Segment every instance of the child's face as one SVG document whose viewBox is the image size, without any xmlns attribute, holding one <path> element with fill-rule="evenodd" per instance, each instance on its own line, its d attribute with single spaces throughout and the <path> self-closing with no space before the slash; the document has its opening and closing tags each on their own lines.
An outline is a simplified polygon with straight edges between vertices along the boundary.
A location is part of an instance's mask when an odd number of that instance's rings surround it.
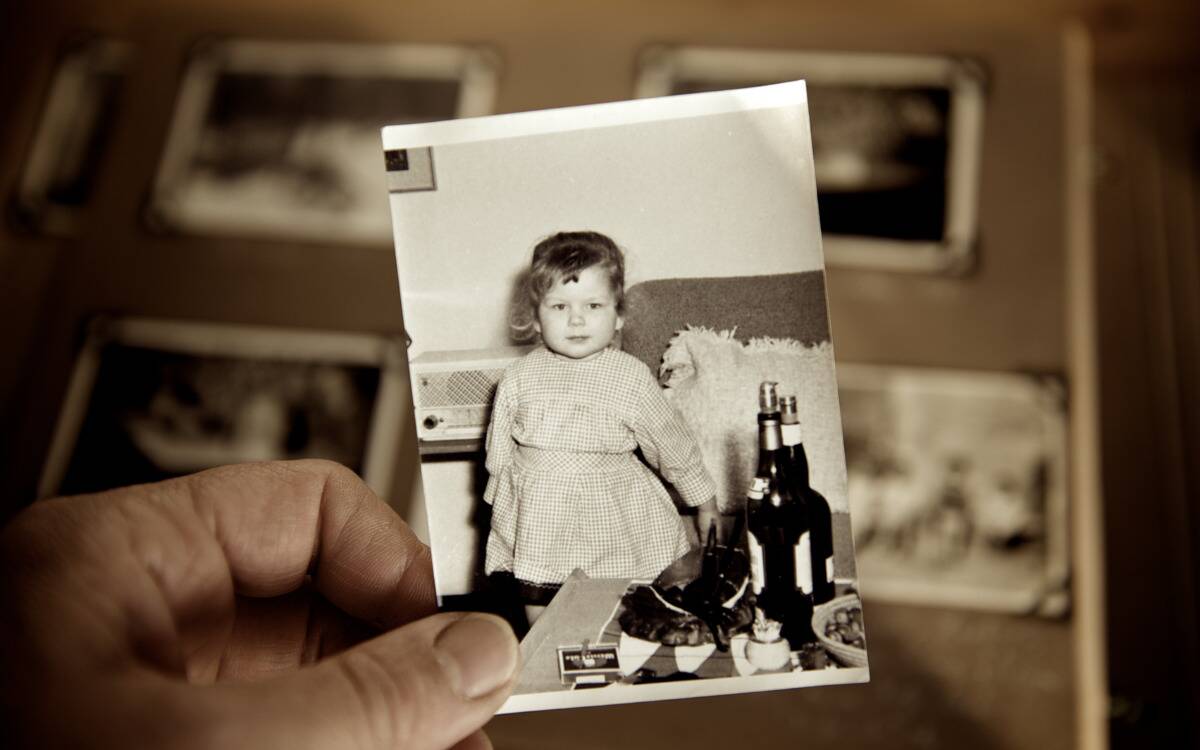
<svg viewBox="0 0 1200 750">
<path fill-rule="evenodd" d="M 617 313 L 615 299 L 607 276 L 599 266 L 592 266 L 579 272 L 577 281 L 560 280 L 546 292 L 538 307 L 536 329 L 549 349 L 561 355 L 576 359 L 583 359 L 604 350 L 611 342 L 615 334 L 623 326 L 623 320 Z"/>
</svg>

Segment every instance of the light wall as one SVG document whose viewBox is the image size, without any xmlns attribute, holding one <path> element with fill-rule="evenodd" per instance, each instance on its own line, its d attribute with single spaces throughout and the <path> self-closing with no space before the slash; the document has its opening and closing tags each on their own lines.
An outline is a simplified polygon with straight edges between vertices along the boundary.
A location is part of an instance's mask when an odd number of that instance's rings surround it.
<svg viewBox="0 0 1200 750">
<path fill-rule="evenodd" d="M 433 147 L 437 190 L 392 194 L 399 274 L 406 329 L 414 343 L 412 352 L 482 348 L 508 344 L 507 306 L 517 272 L 527 267 L 532 247 L 540 239 L 559 230 L 592 229 L 609 235 L 627 251 L 627 287 L 644 280 L 679 277 L 745 276 L 821 269 L 820 242 L 805 108 L 794 107 L 600 128 Z"/>
</svg>

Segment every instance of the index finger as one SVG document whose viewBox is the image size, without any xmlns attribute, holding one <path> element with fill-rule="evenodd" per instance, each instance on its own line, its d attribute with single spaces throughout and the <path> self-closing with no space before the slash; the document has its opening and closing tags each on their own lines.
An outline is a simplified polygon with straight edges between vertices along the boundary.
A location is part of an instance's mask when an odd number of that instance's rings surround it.
<svg viewBox="0 0 1200 750">
<path fill-rule="evenodd" d="M 297 589 L 309 573 L 317 590 L 346 613 L 382 627 L 393 627 L 435 612 L 430 551 L 390 507 L 378 498 L 356 474 L 336 463 L 314 460 L 223 466 L 178 480 L 149 486 L 168 504 L 190 506 L 220 544 L 237 592 L 251 596 L 273 596 Z"/>
</svg>

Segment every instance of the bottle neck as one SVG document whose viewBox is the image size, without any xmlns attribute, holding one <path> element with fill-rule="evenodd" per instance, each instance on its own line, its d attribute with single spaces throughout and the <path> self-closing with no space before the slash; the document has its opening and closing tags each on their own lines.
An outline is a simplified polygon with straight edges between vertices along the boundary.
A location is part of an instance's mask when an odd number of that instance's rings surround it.
<svg viewBox="0 0 1200 750">
<path fill-rule="evenodd" d="M 787 455 L 783 445 L 780 424 L 777 414 L 759 413 L 759 450 L 757 476 L 764 480 L 763 502 L 778 507 L 784 503 L 783 493 L 787 492 Z"/>
<path fill-rule="evenodd" d="M 794 479 L 807 487 L 809 479 L 809 469 L 807 457 L 802 441 L 799 422 L 786 422 L 781 425 L 781 433 L 782 441 L 791 456 L 791 464 L 789 468 Z"/>
<path fill-rule="evenodd" d="M 768 453 L 774 452 L 783 446 L 783 442 L 781 429 L 779 421 L 768 416 L 760 414 L 759 421 L 759 441 L 760 457 Z"/>
</svg>

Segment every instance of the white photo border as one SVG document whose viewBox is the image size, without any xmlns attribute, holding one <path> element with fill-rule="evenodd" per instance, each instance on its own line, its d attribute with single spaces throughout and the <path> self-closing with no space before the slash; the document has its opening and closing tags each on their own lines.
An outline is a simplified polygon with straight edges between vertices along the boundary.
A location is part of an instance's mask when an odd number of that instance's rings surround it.
<svg viewBox="0 0 1200 750">
<path fill-rule="evenodd" d="M 84 346 L 75 361 L 36 492 L 39 499 L 54 496 L 63 482 L 90 406 L 105 347 L 111 343 L 190 355 L 309 362 L 378 367 L 381 376 L 369 419 L 368 433 L 363 455 L 363 480 L 381 497 L 388 498 L 392 488 L 405 411 L 410 408 L 403 342 L 397 337 L 373 334 L 307 330 L 132 317 L 98 317 L 89 322 Z"/>
<path fill-rule="evenodd" d="M 805 80 L 815 84 L 897 86 L 932 85 L 946 88 L 951 92 L 950 131 L 947 159 L 945 219 L 941 243 L 825 234 L 823 242 L 827 265 L 895 271 L 965 274 L 975 266 L 978 240 L 978 208 L 986 77 L 981 66 L 972 60 L 949 56 L 767 50 L 656 45 L 645 49 L 639 57 L 634 96 L 645 98 L 670 95 L 674 83 L 682 78 L 740 86 L 752 81 Z"/>
</svg>

